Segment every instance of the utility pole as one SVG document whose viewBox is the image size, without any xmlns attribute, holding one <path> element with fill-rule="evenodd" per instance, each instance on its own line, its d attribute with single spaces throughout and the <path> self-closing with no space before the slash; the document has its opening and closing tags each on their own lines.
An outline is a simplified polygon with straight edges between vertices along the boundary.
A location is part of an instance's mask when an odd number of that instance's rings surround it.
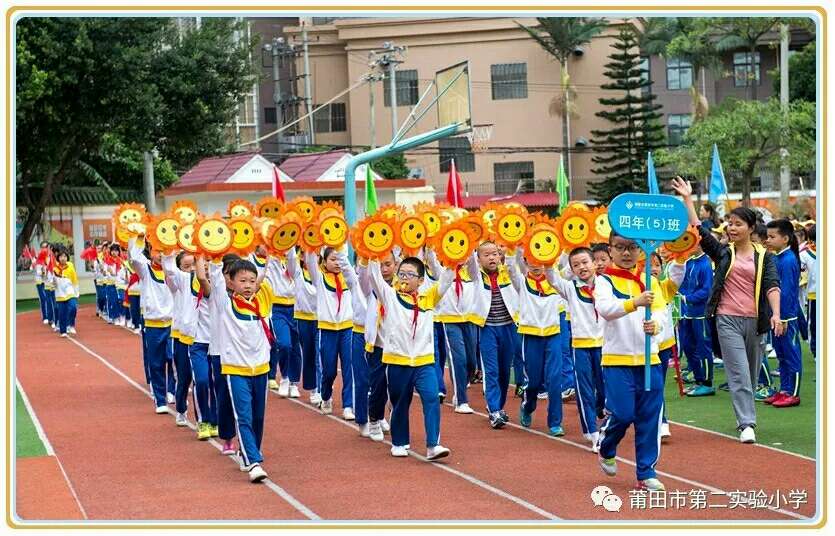
<svg viewBox="0 0 835 536">
<path fill-rule="evenodd" d="M 396 69 L 397 65 L 404 62 L 402 58 L 407 48 L 404 46 L 397 46 L 392 42 L 388 41 L 383 43 L 383 52 L 377 59 L 377 52 L 373 51 L 370 54 L 370 61 L 369 65 L 373 67 L 385 68 L 388 72 L 392 123 L 392 139 L 395 137 L 399 129 L 397 106 Z"/>
<path fill-rule="evenodd" d="M 370 75 L 368 80 L 369 94 L 369 108 L 370 130 L 370 143 L 371 149 L 376 149 L 376 136 L 375 113 L 375 88 L 374 84 L 375 80 L 374 75 Z"/>
<path fill-rule="evenodd" d="M 308 114 L 313 110 L 312 103 L 311 78 L 309 59 L 308 37 L 307 30 L 307 26 L 312 23 L 312 18 L 303 16 L 300 20 L 302 28 L 303 52 L 303 58 L 305 74 L 305 95 L 306 111 Z M 314 121 L 313 116 L 309 114 L 308 118 L 308 125 L 311 145 L 315 144 Z"/>
<path fill-rule="evenodd" d="M 780 50 L 780 94 L 781 110 L 785 121 L 788 117 L 789 93 L 789 65 L 788 61 L 789 51 L 789 26 L 786 24 L 782 24 L 780 30 L 781 37 Z M 782 161 L 780 172 L 780 202 L 781 216 L 786 217 L 788 212 L 791 180 L 789 167 L 787 162 L 788 152 L 786 148 L 782 146 L 780 153 Z"/>
<path fill-rule="evenodd" d="M 143 180 L 145 196 L 145 201 L 146 209 L 149 214 L 156 214 L 157 211 L 155 193 L 153 160 L 155 155 L 150 151 L 145 151 L 143 154 Z"/>
<path fill-rule="evenodd" d="M 272 73 L 274 85 L 273 101 L 276 109 L 276 121 L 278 129 L 284 125 L 284 115 L 282 112 L 282 100 L 280 80 L 280 57 L 286 47 L 284 37 L 272 38 L 271 43 L 264 44 L 264 50 L 271 53 L 272 63 Z M 281 136 L 278 136 L 276 142 L 278 154 L 282 152 L 281 140 Z"/>
</svg>

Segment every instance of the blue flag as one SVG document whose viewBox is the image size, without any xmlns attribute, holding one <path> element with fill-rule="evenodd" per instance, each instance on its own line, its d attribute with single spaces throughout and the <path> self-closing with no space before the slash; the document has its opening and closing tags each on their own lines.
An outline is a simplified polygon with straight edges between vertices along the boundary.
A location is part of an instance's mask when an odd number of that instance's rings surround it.
<svg viewBox="0 0 835 536">
<path fill-rule="evenodd" d="M 728 191 L 720 159 L 717 145 L 714 144 L 713 149 L 711 175 L 709 186 L 709 201 L 712 203 L 716 203 L 722 195 L 727 195 Z"/>
<path fill-rule="evenodd" d="M 648 152 L 647 162 L 648 184 L 648 194 L 660 194 L 654 163 L 651 152 Z"/>
</svg>

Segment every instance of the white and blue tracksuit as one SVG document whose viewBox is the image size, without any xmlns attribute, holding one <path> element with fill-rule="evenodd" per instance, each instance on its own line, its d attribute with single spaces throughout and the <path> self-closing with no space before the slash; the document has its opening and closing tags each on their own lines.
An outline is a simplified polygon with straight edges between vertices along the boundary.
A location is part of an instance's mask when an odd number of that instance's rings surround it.
<svg viewBox="0 0 835 536">
<path fill-rule="evenodd" d="M 686 260 L 685 273 L 679 292 L 682 298 L 681 303 L 681 316 L 678 326 L 681 349 L 686 356 L 689 368 L 693 373 L 696 383 L 700 385 L 712 386 L 713 376 L 713 362 L 712 341 L 709 324 L 706 318 L 706 307 L 713 280 L 713 270 L 709 257 L 703 253 Z"/>
<path fill-rule="evenodd" d="M 772 343 L 777 355 L 780 374 L 781 391 L 793 396 L 799 396 L 802 370 L 802 359 L 799 322 L 800 313 L 799 294 L 800 264 L 798 258 L 790 248 L 786 248 L 775 256 L 775 261 L 780 281 L 780 311 L 781 319 L 785 326 L 785 333 L 781 336 L 773 336 Z"/>
</svg>

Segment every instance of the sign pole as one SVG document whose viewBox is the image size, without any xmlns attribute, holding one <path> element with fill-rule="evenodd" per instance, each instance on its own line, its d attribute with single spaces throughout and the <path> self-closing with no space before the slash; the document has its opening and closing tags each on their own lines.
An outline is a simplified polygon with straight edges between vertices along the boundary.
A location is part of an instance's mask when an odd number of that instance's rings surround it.
<svg viewBox="0 0 835 536">
<path fill-rule="evenodd" d="M 657 248 L 657 242 L 649 240 L 637 240 L 645 255 L 645 289 L 651 292 L 651 253 Z M 645 334 L 645 372 L 644 376 L 645 380 L 645 391 L 651 391 L 651 334 Z M 650 321 L 652 318 L 652 304 L 645 307 L 645 321 Z"/>
</svg>

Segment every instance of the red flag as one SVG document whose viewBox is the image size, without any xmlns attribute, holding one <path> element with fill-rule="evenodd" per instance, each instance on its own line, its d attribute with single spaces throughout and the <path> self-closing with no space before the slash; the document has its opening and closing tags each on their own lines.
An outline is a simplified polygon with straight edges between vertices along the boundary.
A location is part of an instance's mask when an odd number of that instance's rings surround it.
<svg viewBox="0 0 835 536">
<path fill-rule="evenodd" d="M 281 184 L 279 171 L 278 166 L 274 166 L 274 177 L 273 181 L 272 190 L 273 197 L 279 199 L 283 202 L 285 202 L 285 196 L 283 188 Z"/>
<path fill-rule="evenodd" d="M 34 259 L 34 254 L 32 249 L 27 245 L 23 249 L 22 253 L 22 257 L 26 259 Z"/>
<path fill-rule="evenodd" d="M 81 255 L 80 255 L 82 259 L 87 261 L 91 261 L 95 260 L 97 256 L 97 252 L 95 246 L 90 246 L 82 251 Z"/>
<path fill-rule="evenodd" d="M 464 207 L 461 180 L 455 166 L 454 159 L 450 163 L 450 168 L 447 189 L 447 200 L 452 206 L 462 208 Z"/>
</svg>

